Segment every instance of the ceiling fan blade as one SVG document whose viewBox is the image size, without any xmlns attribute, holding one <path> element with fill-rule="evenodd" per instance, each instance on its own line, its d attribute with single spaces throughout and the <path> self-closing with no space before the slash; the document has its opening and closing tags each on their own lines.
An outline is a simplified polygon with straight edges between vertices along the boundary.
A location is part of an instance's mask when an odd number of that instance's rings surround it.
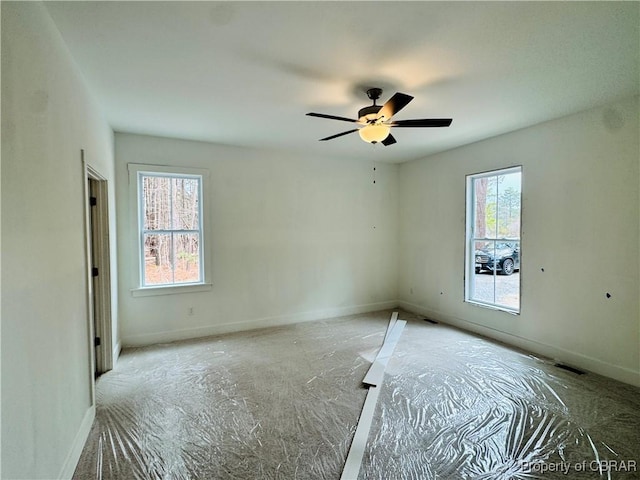
<svg viewBox="0 0 640 480">
<path fill-rule="evenodd" d="M 355 129 L 351 130 L 334 135 L 324 138 L 320 139 L 320 141 L 325 141 L 329 140 L 358 131 L 358 129 Z"/>
<path fill-rule="evenodd" d="M 396 127 L 447 127 L 451 125 L 453 119 L 415 119 L 413 120 L 401 120 L 395 121 L 389 124 L 389 126 Z"/>
<path fill-rule="evenodd" d="M 397 143 L 395 138 L 390 134 L 381 142 L 381 143 L 386 146 L 388 146 Z"/>
<path fill-rule="evenodd" d="M 355 123 L 359 120 L 357 120 L 344 117 L 330 115 L 317 113 L 308 113 L 305 115 L 315 117 L 331 119 L 345 121 Z"/>
<path fill-rule="evenodd" d="M 392 116 L 398 112 L 408 104 L 414 97 L 403 93 L 397 92 L 384 104 L 378 112 L 378 119 L 389 120 Z"/>
</svg>

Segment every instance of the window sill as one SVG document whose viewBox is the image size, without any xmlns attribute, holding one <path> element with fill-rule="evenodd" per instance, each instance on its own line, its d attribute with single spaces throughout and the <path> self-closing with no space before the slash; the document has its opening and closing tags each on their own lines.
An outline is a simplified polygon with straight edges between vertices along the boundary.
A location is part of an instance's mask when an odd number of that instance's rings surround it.
<svg viewBox="0 0 640 480">
<path fill-rule="evenodd" d="M 501 306 L 493 304 L 482 303 L 482 302 L 471 300 L 465 300 L 466 303 L 483 308 L 504 312 L 516 316 L 520 315 L 520 311 L 506 307 Z"/>
<path fill-rule="evenodd" d="M 175 294 L 191 293 L 207 291 L 212 291 L 212 284 L 208 283 L 202 284 L 175 285 L 152 287 L 147 287 L 134 289 L 130 290 L 133 297 L 138 297 L 155 296 Z"/>
</svg>

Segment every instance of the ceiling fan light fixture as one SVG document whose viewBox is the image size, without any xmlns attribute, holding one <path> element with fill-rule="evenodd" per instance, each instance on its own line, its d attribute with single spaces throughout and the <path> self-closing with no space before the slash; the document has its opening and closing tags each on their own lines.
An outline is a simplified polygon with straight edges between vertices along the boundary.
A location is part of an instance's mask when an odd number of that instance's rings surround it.
<svg viewBox="0 0 640 480">
<path fill-rule="evenodd" d="M 452 122 L 452 118 L 426 119 L 418 119 L 391 121 L 392 117 L 406 106 L 414 97 L 397 91 L 383 106 L 376 105 L 376 100 L 380 97 L 382 90 L 378 88 L 372 88 L 366 91 L 369 98 L 373 100 L 373 104 L 359 110 L 357 120 L 345 117 L 311 112 L 306 115 L 359 124 L 361 128 L 356 128 L 320 139 L 320 141 L 327 141 L 353 133 L 357 131 L 363 141 L 374 144 L 381 143 L 385 146 L 396 144 L 396 140 L 390 132 L 390 127 L 448 127 Z"/>
<path fill-rule="evenodd" d="M 386 125 L 380 124 L 373 124 L 362 127 L 358 131 L 358 132 L 362 140 L 369 143 L 377 143 L 381 142 L 386 139 L 390 132 L 390 127 Z"/>
</svg>

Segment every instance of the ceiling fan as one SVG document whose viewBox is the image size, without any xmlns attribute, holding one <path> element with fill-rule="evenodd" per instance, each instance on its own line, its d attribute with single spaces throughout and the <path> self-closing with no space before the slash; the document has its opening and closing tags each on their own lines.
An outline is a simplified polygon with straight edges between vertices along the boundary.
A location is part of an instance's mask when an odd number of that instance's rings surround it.
<svg viewBox="0 0 640 480">
<path fill-rule="evenodd" d="M 407 105 L 414 97 L 403 93 L 397 92 L 382 106 L 376 104 L 383 90 L 379 88 L 369 88 L 366 93 L 373 102 L 373 105 L 365 107 L 359 110 L 357 120 L 344 117 L 315 113 L 309 113 L 305 115 L 316 117 L 325 118 L 355 123 L 362 127 L 357 128 L 320 139 L 320 141 L 326 141 L 358 131 L 361 138 L 366 142 L 374 144 L 381 143 L 386 146 L 397 143 L 390 131 L 390 127 L 447 127 L 452 123 L 452 119 L 423 119 L 401 120 L 391 120 L 391 117 Z"/>
</svg>

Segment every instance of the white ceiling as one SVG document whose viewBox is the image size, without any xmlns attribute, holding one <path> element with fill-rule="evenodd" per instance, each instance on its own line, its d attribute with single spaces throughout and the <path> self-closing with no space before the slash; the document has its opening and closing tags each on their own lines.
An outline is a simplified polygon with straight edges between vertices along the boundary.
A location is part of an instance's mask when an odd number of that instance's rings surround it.
<svg viewBox="0 0 640 480">
<path fill-rule="evenodd" d="M 639 2 L 143 2 L 108 2 L 44 2 L 112 127 L 118 131 L 209 141 L 223 144 L 282 149 L 400 162 L 417 158 L 589 108 L 625 96 L 639 93 Z M 416 97 L 395 119 L 453 117 L 450 128 L 401 128 L 393 131 L 398 143 L 387 147 L 367 145 L 355 133 L 323 143 L 317 139 L 354 128 L 353 124 L 304 116 L 311 111 L 356 118 L 358 109 L 371 103 L 364 92 L 375 85 L 384 88 L 380 104 L 398 90 Z"/>
</svg>

